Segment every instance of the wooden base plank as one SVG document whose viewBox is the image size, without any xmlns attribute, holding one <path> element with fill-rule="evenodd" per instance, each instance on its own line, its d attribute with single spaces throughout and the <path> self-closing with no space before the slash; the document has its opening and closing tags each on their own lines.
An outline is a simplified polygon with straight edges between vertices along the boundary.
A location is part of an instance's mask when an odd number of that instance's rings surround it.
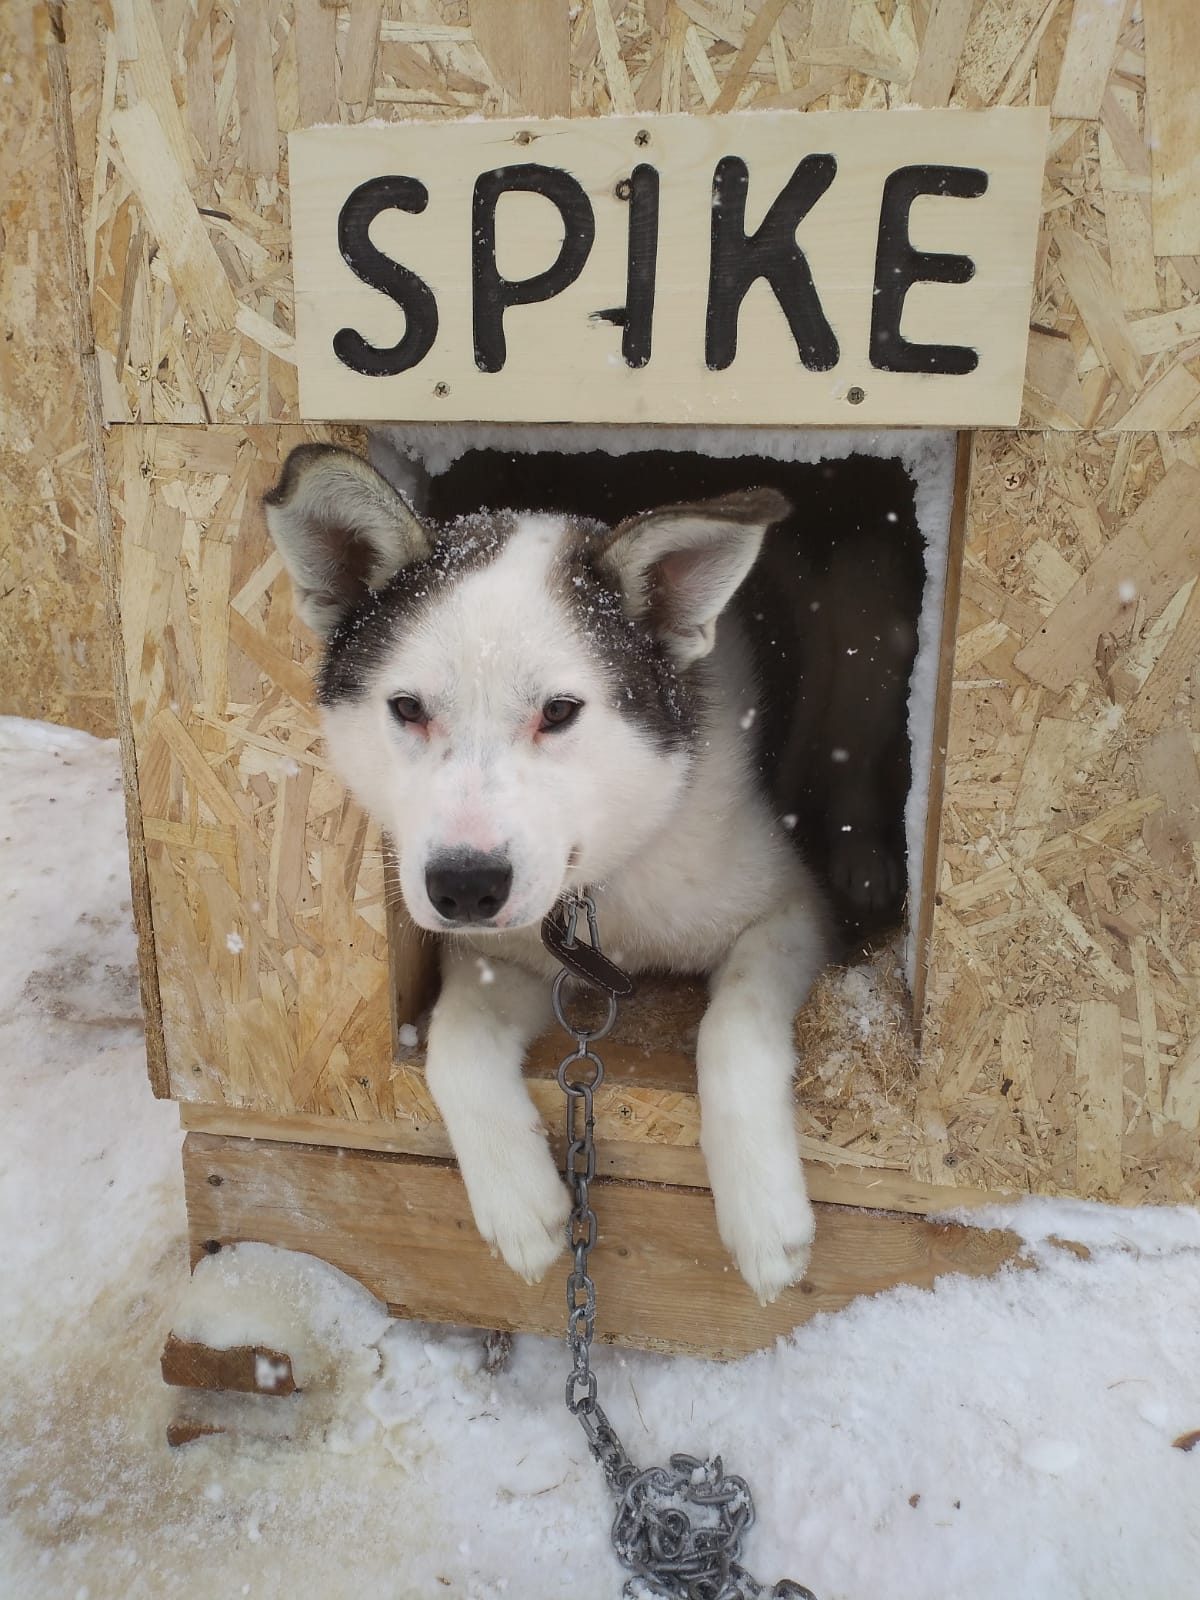
<svg viewBox="0 0 1200 1600">
<path fill-rule="evenodd" d="M 435 1118 L 423 1121 L 398 1117 L 391 1121 L 361 1121 L 310 1113 L 275 1114 L 234 1107 L 195 1103 L 180 1104 L 180 1125 L 189 1132 L 451 1159 L 451 1147 L 443 1124 Z M 1001 1203 L 1013 1195 L 919 1181 L 895 1170 L 877 1167 L 830 1166 L 818 1158 L 804 1161 L 809 1195 L 816 1202 L 924 1215 Z M 699 1144 L 661 1144 L 640 1138 L 621 1139 L 622 1121 L 619 1095 L 602 1104 L 603 1089 L 597 1097 L 597 1170 L 601 1176 L 707 1189 L 707 1173 Z M 551 1147 L 560 1159 L 565 1151 L 565 1139 L 558 1132 L 561 1090 L 534 1081 L 535 1099 L 551 1127 Z"/>
<path fill-rule="evenodd" d="M 185 1139 L 183 1165 L 193 1261 L 221 1246 L 250 1239 L 316 1255 L 361 1282 L 399 1316 L 559 1336 L 564 1324 L 565 1257 L 539 1285 L 526 1285 L 490 1252 L 475 1230 L 459 1173 L 453 1164 L 414 1156 L 191 1133 Z M 767 1346 L 816 1314 L 902 1283 L 928 1287 L 944 1272 L 990 1275 L 1018 1252 L 1017 1236 L 914 1218 L 820 1206 L 814 1258 L 805 1282 L 761 1308 L 730 1262 L 717 1234 L 711 1195 L 703 1190 L 601 1179 L 593 1188 L 600 1232 L 592 1266 L 598 1294 L 597 1337 L 606 1343 L 727 1358 Z"/>
</svg>

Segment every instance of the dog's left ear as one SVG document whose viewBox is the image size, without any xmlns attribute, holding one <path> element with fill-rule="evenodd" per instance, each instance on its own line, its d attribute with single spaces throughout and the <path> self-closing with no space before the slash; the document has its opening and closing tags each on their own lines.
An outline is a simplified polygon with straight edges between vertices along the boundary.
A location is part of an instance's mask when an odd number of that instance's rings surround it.
<svg viewBox="0 0 1200 1600">
<path fill-rule="evenodd" d="M 326 638 L 355 605 L 387 582 L 401 568 L 428 555 L 430 546 L 426 531 L 409 505 L 375 468 L 354 453 L 329 445 L 303 444 L 290 451 L 277 485 L 262 498 L 267 525 L 293 584 L 296 607 L 303 620 L 321 636 Z"/>
<path fill-rule="evenodd" d="M 709 501 L 666 508 L 634 517 L 616 528 L 598 563 L 619 582 L 630 615 L 645 618 L 667 646 L 679 667 L 683 669 L 710 652 L 715 641 L 716 620 L 754 565 L 767 529 L 787 516 L 792 508 L 786 497 L 774 489 L 764 488 L 732 493 Z"/>
</svg>

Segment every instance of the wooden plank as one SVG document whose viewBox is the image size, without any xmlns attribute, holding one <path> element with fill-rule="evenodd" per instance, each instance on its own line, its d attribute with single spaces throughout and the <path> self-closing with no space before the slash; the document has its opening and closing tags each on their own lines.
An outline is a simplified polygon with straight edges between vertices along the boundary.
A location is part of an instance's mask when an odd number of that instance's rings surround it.
<svg viewBox="0 0 1200 1600">
<path fill-rule="evenodd" d="M 1062 118 L 1095 119 L 1099 117 L 1101 104 L 1128 9 L 1127 0 L 1075 0 L 1055 93 L 1051 106 L 1052 116 Z"/>
<path fill-rule="evenodd" d="M 1200 256 L 1200 86 L 1197 81 L 1196 7 L 1193 0 L 1143 0 L 1145 39 L 1147 108 L 1151 126 L 1151 203 L 1155 253 L 1159 255 Z"/>
<path fill-rule="evenodd" d="M 132 182 L 152 228 L 179 298 L 197 332 L 206 337 L 230 329 L 237 313 L 237 303 L 222 264 L 203 225 L 187 187 L 185 177 L 174 161 L 156 114 L 148 102 L 113 111 L 113 131 Z"/>
<path fill-rule="evenodd" d="M 930 107 L 943 107 L 949 104 L 975 0 L 934 0 L 922 42 L 916 70 L 907 95 L 913 104 Z"/>
<path fill-rule="evenodd" d="M 1125 713 L 1130 733 L 1150 732 L 1163 726 L 1176 699 L 1189 685 L 1190 676 L 1200 655 L 1200 581 L 1195 581 L 1187 602 L 1160 655 Z"/>
<path fill-rule="evenodd" d="M 1054 231 L 1054 239 L 1058 249 L 1059 263 L 1067 287 L 1097 351 L 1132 394 L 1138 392 L 1142 379 L 1142 362 L 1133 340 L 1123 308 L 1114 289 L 1109 267 L 1089 241 L 1065 228 Z"/>
<path fill-rule="evenodd" d="M 236 1107 L 181 1102 L 180 1127 L 189 1132 L 449 1159 L 453 1155 L 445 1131 L 432 1105 L 427 1120 L 358 1121 L 321 1114 L 294 1113 L 281 1115 Z M 920 1215 L 1000 1203 L 1012 1195 L 917 1181 L 907 1174 L 883 1168 L 832 1167 L 816 1157 L 805 1160 L 806 1182 L 813 1202 L 871 1208 Z M 623 1137 L 629 1131 L 611 1101 L 606 1107 L 597 1103 L 597 1170 L 602 1176 L 661 1183 L 690 1188 L 707 1188 L 707 1175 L 698 1146 L 679 1147 Z M 560 1156 L 565 1142 L 558 1132 L 560 1107 L 547 1094 L 537 1096 L 551 1132 L 551 1146 Z"/>
<path fill-rule="evenodd" d="M 1084 1000 L 1080 1005 L 1075 1076 L 1079 1104 L 1076 1113 L 1077 1153 L 1076 1192 L 1086 1198 L 1115 1200 L 1121 1192 L 1122 1169 L 1121 1154 L 1124 1066 L 1119 1007 L 1107 1001 Z"/>
<path fill-rule="evenodd" d="M 189 1134 L 184 1145 L 184 1177 L 193 1259 L 219 1245 L 251 1239 L 317 1255 L 364 1284 L 398 1316 L 554 1335 L 562 1332 L 564 1270 L 553 1269 L 540 1285 L 528 1286 L 492 1255 L 474 1228 L 459 1174 L 452 1165 L 409 1157 Z M 604 1342 L 727 1358 L 765 1347 L 813 1316 L 902 1283 L 928 1287 L 946 1271 L 986 1276 L 1015 1256 L 1020 1245 L 1014 1235 L 837 1208 L 818 1208 L 817 1238 L 807 1279 L 764 1309 L 731 1266 L 716 1231 L 710 1196 L 703 1192 L 601 1180 L 592 1188 L 600 1239 L 591 1261 L 598 1294 L 596 1336 Z"/>
<path fill-rule="evenodd" d="M 240 147 L 249 173 L 269 176 L 277 174 L 279 158 L 279 135 L 272 64 L 272 47 L 268 9 L 256 4 L 239 4 L 234 12 L 234 46 L 236 54 L 236 84 L 240 126 Z"/>
<path fill-rule="evenodd" d="M 375 86 L 384 0 L 357 0 L 351 9 L 341 76 L 340 97 L 349 106 L 364 109 L 373 96 Z"/>
<path fill-rule="evenodd" d="M 185 185 L 192 182 L 196 175 L 192 142 L 179 108 L 172 85 L 170 69 L 151 0 L 133 0 L 133 14 L 137 51 L 132 64 L 132 74 L 141 101 L 152 108 L 173 165 L 179 172 Z"/>
<path fill-rule="evenodd" d="M 637 111 L 626 66 L 622 57 L 620 43 L 611 7 L 610 0 L 592 0 L 592 12 L 596 29 L 600 53 L 613 110 L 617 115 L 634 116 Z"/>
<path fill-rule="evenodd" d="M 1164 1108 L 1166 1119 L 1193 1134 L 1200 1126 L 1200 1037 L 1196 1037 L 1170 1069 L 1169 1083 Z"/>
<path fill-rule="evenodd" d="M 1015 654 L 1014 663 L 1019 671 L 1058 693 L 1093 668 L 1099 635 L 1118 626 L 1122 607 L 1122 585 L 1133 581 L 1150 617 L 1154 616 L 1185 580 L 1194 575 L 1200 554 L 1200 532 L 1195 513 L 1200 500 L 1200 470 L 1178 460 L 1045 621 L 1036 636 Z"/>
<path fill-rule="evenodd" d="M 337 59 L 335 48 L 337 18 L 335 9 L 317 0 L 294 0 L 294 33 L 298 82 L 300 124 L 305 127 L 337 120 L 337 94 L 335 82 Z"/>
<path fill-rule="evenodd" d="M 973 454 L 972 436 L 965 432 L 958 435 L 946 575 L 939 640 L 937 682 L 931 742 L 931 762 L 918 905 L 906 959 L 918 1046 L 925 1019 L 935 898 L 942 865 L 942 830 L 946 783 L 946 759 L 953 692 L 955 648 L 960 604 Z"/>
<path fill-rule="evenodd" d="M 163 1381 L 171 1386 L 250 1393 L 281 1397 L 295 1393 L 297 1388 L 289 1355 L 264 1346 L 241 1345 L 220 1349 L 172 1334 L 168 1335 L 160 1360 Z"/>
<path fill-rule="evenodd" d="M 473 39 L 498 82 L 508 91 L 513 101 L 513 110 L 537 117 L 566 116 L 570 114 L 570 8 L 568 0 L 529 0 L 522 5 L 520 27 L 514 26 L 511 0 L 471 0 L 470 11 Z"/>
<path fill-rule="evenodd" d="M 483 119 L 404 129 L 405 170 L 430 186 L 431 201 L 419 217 L 379 219 L 407 266 L 430 287 L 439 308 L 438 332 L 422 355 L 399 372 L 370 376 L 338 359 L 334 338 L 347 325 L 380 349 L 396 342 L 400 310 L 352 272 L 338 245 L 337 217 L 347 195 L 395 165 L 396 131 L 376 125 L 294 132 L 290 140 L 298 354 L 302 411 L 315 417 L 616 421 L 879 424 L 1012 424 L 1019 416 L 1046 114 L 1037 108 L 963 115 L 949 110 L 820 114 L 820 146 L 836 156 L 840 171 L 803 221 L 804 246 L 824 312 L 838 343 L 805 366 L 773 294 L 751 292 L 739 308 L 736 355 L 724 366 L 708 364 L 705 333 L 715 165 L 734 147 L 752 172 L 748 218 L 782 190 L 793 176 L 799 114 L 779 111 L 656 118 L 652 130 L 625 116 L 546 124 Z M 503 311 L 504 351 L 495 370 L 482 370 L 475 355 L 469 220 L 477 175 L 495 169 L 497 151 L 543 140 L 589 195 L 595 238 L 579 257 L 578 276 L 549 298 Z M 870 338 L 881 197 L 890 174 L 900 166 L 942 160 L 950 147 L 959 161 L 988 171 L 988 190 L 977 198 L 922 201 L 924 243 L 968 248 L 977 270 L 968 283 L 916 285 L 904 304 L 904 337 L 916 344 L 955 344 L 975 350 L 979 365 L 967 373 L 887 371 L 870 360 Z M 651 360 L 641 367 L 625 363 L 618 329 L 595 319 L 596 307 L 624 304 L 628 260 L 628 202 L 617 193 L 634 165 L 645 161 L 661 173 L 662 195 Z M 563 225 L 544 195 L 505 193 L 497 218 L 497 248 L 507 277 L 519 281 L 546 270 Z M 804 125 L 806 148 L 818 130 Z"/>
<path fill-rule="evenodd" d="M 66 258 L 70 321 L 81 376 L 84 430 L 90 469 L 90 503 L 94 521 L 105 622 L 113 648 L 114 692 L 125 804 L 132 908 L 136 932 L 139 985 L 146 1032 L 147 1069 L 153 1093 L 161 1098 L 169 1093 L 162 1007 L 154 939 L 149 879 L 128 677 L 119 642 L 122 638 L 120 587 L 121 565 L 110 496 L 100 375 L 89 305 L 90 288 L 84 254 L 84 240 L 77 182 L 78 164 L 72 115 L 67 49 L 60 29 L 52 29 L 46 44 L 52 122 L 57 153 L 58 199 L 62 221 L 61 245 Z"/>
</svg>

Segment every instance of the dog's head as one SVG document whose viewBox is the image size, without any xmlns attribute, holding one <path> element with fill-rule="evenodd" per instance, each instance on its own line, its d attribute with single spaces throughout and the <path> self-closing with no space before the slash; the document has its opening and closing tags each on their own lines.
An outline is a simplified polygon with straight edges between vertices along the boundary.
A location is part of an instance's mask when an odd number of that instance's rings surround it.
<svg viewBox="0 0 1200 1600">
<path fill-rule="evenodd" d="M 497 511 L 434 530 L 367 461 L 334 447 L 307 445 L 294 450 L 264 503 L 268 525 L 291 578 L 300 616 L 326 641 L 318 693 L 331 760 L 349 786 L 391 837 L 409 914 L 424 929 L 505 929 L 537 923 L 565 888 L 600 882 L 634 856 L 670 818 L 693 756 L 698 689 L 692 669 L 713 647 L 717 618 L 752 566 L 766 529 L 788 512 L 785 497 L 766 489 L 648 513 L 610 531 L 557 516 Z"/>
</svg>

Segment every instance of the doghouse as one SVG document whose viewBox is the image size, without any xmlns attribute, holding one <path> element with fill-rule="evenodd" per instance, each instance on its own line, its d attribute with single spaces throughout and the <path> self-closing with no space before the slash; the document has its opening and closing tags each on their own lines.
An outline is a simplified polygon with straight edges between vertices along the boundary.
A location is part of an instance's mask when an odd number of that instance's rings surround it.
<svg viewBox="0 0 1200 1600">
<path fill-rule="evenodd" d="M 346 1270 L 404 1315 L 558 1333 L 564 1320 L 559 1275 L 529 1289 L 491 1259 L 475 1232 L 422 1072 L 416 1027 L 434 981 L 430 955 L 392 904 L 381 843 L 324 763 L 315 727 L 307 636 L 256 507 L 291 446 L 309 437 L 364 442 L 362 423 L 395 411 L 300 408 L 286 134 L 322 125 L 428 119 L 427 146 L 447 119 L 568 117 L 579 139 L 614 112 L 630 137 L 660 113 L 827 110 L 1049 108 L 1019 425 L 960 431 L 944 484 L 943 572 L 920 658 L 929 679 L 927 733 L 911 764 L 922 798 L 910 830 L 909 1023 L 874 1035 L 864 1009 L 857 1056 L 844 1054 L 846 989 L 833 979 L 799 1036 L 810 1043 L 796 1105 L 820 1227 L 810 1278 L 764 1311 L 726 1263 L 705 1189 L 689 1043 L 696 993 L 648 985 L 605 1050 L 610 1075 L 597 1105 L 601 1169 L 598 1333 L 607 1340 L 724 1354 L 748 1350 L 853 1295 L 951 1270 L 991 1271 L 1013 1241 L 927 1218 L 1014 1192 L 1138 1203 L 1195 1201 L 1200 1180 L 1200 667 L 1200 103 L 1186 0 L 812 0 L 532 0 L 184 2 L 113 0 L 110 13 L 64 7 L 52 56 L 74 214 L 83 350 L 95 352 L 92 410 L 101 529 L 115 590 L 118 686 L 151 1087 L 180 1104 L 192 1259 L 243 1238 L 309 1251 Z M 764 425 L 959 427 L 978 414 L 937 403 L 877 412 L 874 387 L 833 374 L 813 415 L 754 419 Z M 487 412 L 430 367 L 447 408 L 419 413 L 435 440 L 440 416 L 526 426 L 580 412 Z M 529 1067 L 538 1106 L 557 1134 L 561 1039 L 546 1038 Z M 684 416 L 650 406 L 644 422 L 680 425 Z M 839 1026 L 840 1070 L 819 1070 Z"/>
</svg>

